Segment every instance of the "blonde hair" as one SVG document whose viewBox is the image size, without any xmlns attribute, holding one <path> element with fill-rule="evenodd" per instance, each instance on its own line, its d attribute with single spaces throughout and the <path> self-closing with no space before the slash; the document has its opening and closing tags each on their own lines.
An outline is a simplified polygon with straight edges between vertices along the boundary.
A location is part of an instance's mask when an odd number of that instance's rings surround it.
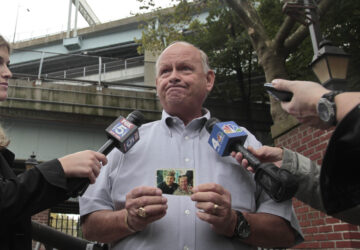
<svg viewBox="0 0 360 250">
<path fill-rule="evenodd" d="M 10 141 L 6 136 L 4 131 L 0 125 L 0 149 L 2 149 L 8 146 L 10 142 Z"/>
<path fill-rule="evenodd" d="M 6 136 L 4 131 L 0 124 L 0 149 L 2 149 L 8 146 L 10 142 L 8 138 Z M 11 48 L 11 47 L 9 43 L 0 35 L 0 47 L 4 47 L 7 48 L 7 49 L 10 54 Z"/>
<path fill-rule="evenodd" d="M 5 40 L 1 34 L 0 37 L 0 47 L 6 47 L 9 53 L 11 52 L 11 48 L 10 43 Z"/>
</svg>

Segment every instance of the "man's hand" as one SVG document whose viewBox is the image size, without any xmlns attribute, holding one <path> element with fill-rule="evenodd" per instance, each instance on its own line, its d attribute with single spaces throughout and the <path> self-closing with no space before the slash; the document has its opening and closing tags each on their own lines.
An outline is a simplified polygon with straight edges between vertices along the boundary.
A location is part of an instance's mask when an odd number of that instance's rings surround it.
<svg viewBox="0 0 360 250">
<path fill-rule="evenodd" d="M 132 190 L 126 195 L 126 199 L 125 208 L 127 210 L 128 216 L 127 221 L 129 228 L 135 231 L 140 231 L 144 229 L 148 224 L 160 219 L 165 216 L 167 208 L 167 199 L 162 196 L 162 192 L 159 188 L 151 187 L 146 187 L 137 187 Z"/>
<path fill-rule="evenodd" d="M 96 177 L 99 175 L 101 167 L 107 163 L 107 159 L 106 159 L 105 155 L 101 154 L 101 153 L 89 150 L 83 151 L 67 155 L 58 159 L 62 166 L 66 177 L 81 177 L 85 178 L 85 177 L 89 178 L 91 184 L 95 183 Z"/>
<path fill-rule="evenodd" d="M 274 163 L 277 167 L 281 168 L 283 154 L 283 150 L 282 148 L 266 146 L 262 146 L 262 147 L 258 149 L 255 149 L 249 145 L 248 150 L 250 152 L 262 162 L 270 162 Z M 235 151 L 231 152 L 231 156 L 235 158 L 238 162 L 239 163 L 248 170 L 252 172 L 254 172 L 253 168 L 248 163 L 247 159 L 243 158 L 243 155 L 239 152 L 233 152 Z"/>
<path fill-rule="evenodd" d="M 213 183 L 199 185 L 193 188 L 193 194 L 191 195 L 191 199 L 196 202 L 196 207 L 201 210 L 197 212 L 198 218 L 209 223 L 216 232 L 223 235 L 230 237 L 233 235 L 234 230 L 236 222 L 236 213 L 231 208 L 231 194 L 225 189 L 220 185 Z"/>
</svg>

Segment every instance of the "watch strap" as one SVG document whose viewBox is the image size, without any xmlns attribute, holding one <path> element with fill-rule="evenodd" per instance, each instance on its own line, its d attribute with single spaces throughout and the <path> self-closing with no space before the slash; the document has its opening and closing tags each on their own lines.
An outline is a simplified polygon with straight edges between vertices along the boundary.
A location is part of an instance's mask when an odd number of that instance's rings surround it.
<svg viewBox="0 0 360 250">
<path fill-rule="evenodd" d="M 344 91 L 335 90 L 324 94 L 322 97 L 323 98 L 325 98 L 331 102 L 335 103 L 334 102 L 335 96 L 343 92 Z"/>
</svg>

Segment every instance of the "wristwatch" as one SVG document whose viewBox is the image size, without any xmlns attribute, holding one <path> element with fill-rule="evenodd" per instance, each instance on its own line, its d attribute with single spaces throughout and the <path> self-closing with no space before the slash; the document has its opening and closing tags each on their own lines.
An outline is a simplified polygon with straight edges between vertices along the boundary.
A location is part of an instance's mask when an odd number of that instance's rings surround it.
<svg viewBox="0 0 360 250">
<path fill-rule="evenodd" d="M 335 96 L 343 92 L 341 91 L 331 91 L 331 92 L 324 94 L 320 99 L 317 105 L 317 112 L 320 119 L 330 127 L 331 126 L 335 126 L 337 122 L 336 119 L 336 106 L 334 100 Z"/>
<path fill-rule="evenodd" d="M 239 239 L 245 239 L 248 237 L 249 237 L 251 230 L 250 231 L 250 226 L 248 222 L 245 218 L 243 214 L 239 211 L 235 210 L 235 211 L 237 215 L 237 220 L 236 225 L 234 231 L 233 237 L 235 237 Z"/>
</svg>

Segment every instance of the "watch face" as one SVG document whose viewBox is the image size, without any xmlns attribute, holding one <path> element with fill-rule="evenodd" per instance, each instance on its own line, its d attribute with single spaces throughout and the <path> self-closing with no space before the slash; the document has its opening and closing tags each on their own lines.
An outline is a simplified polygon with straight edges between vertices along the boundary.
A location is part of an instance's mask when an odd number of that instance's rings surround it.
<svg viewBox="0 0 360 250">
<path fill-rule="evenodd" d="M 327 122 L 330 120 L 330 113 L 328 107 L 325 103 L 322 102 L 318 104 L 318 113 L 319 117 L 322 121 Z"/>
<path fill-rule="evenodd" d="M 335 107 L 334 103 L 333 103 L 328 100 L 324 98 L 321 98 L 318 103 L 317 108 L 319 118 L 324 122 L 329 125 L 333 125 L 334 121 L 336 120 L 335 115 Z"/>
<path fill-rule="evenodd" d="M 236 211 L 237 215 L 237 224 L 235 228 L 235 234 L 239 239 L 243 239 L 247 238 L 250 234 L 251 230 L 250 231 L 250 226 L 247 221 L 244 217 L 242 213 L 238 211 Z"/>
<path fill-rule="evenodd" d="M 247 222 L 246 221 L 242 221 L 241 223 L 237 225 L 237 230 L 238 236 L 242 239 L 247 238 L 250 234 L 250 228 Z"/>
</svg>

